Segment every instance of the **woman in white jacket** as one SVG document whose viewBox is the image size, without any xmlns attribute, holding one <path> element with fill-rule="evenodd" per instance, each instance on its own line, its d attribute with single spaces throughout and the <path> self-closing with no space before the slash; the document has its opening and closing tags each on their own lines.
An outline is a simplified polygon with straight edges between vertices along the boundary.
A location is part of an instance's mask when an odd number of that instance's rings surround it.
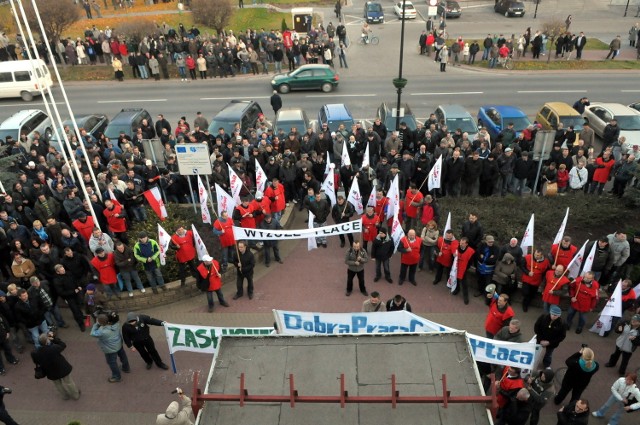
<svg viewBox="0 0 640 425">
<path fill-rule="evenodd" d="M 613 384 L 611 388 L 611 395 L 604 405 L 592 413 L 593 417 L 602 418 L 612 406 L 614 411 L 609 421 L 608 425 L 618 425 L 621 416 L 623 412 L 635 411 L 640 409 L 640 389 L 636 386 L 637 376 L 635 373 L 630 373 L 623 377 L 617 379 Z M 630 399 L 636 399 L 632 404 Z"/>
</svg>

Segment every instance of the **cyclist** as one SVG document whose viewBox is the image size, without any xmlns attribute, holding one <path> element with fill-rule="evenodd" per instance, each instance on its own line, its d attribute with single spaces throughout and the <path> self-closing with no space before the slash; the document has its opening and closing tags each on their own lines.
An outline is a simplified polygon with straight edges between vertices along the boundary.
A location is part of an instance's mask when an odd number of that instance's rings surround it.
<svg viewBox="0 0 640 425">
<path fill-rule="evenodd" d="M 367 44 L 369 43 L 369 34 L 373 32 L 372 31 L 368 23 L 368 22 L 365 21 L 363 24 L 362 29 L 362 39 L 366 45 Z"/>
</svg>

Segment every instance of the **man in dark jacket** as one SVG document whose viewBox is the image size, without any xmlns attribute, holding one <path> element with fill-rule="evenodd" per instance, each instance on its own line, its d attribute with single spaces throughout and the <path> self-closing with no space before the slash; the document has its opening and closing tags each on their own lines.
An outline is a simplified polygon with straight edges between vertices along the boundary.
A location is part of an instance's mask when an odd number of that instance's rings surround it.
<svg viewBox="0 0 640 425">
<path fill-rule="evenodd" d="M 10 333 L 10 326 L 8 321 L 0 314 L 0 346 L 4 352 L 7 361 L 13 365 L 19 364 L 19 360 L 14 356 L 11 348 Z M 4 364 L 0 356 L 0 375 L 6 375 Z M 4 420 L 3 419 L 0 413 L 0 421 Z M 1 405 L 1 393 L 0 395 L 0 407 Z"/>
<path fill-rule="evenodd" d="M 30 279 L 30 286 L 27 292 L 30 299 L 39 298 L 45 308 L 45 318 L 50 326 L 57 325 L 61 328 L 67 328 L 68 326 L 62 317 L 57 304 L 53 303 L 53 300 L 50 289 L 49 282 L 40 280 L 37 276 L 32 276 Z"/>
<path fill-rule="evenodd" d="M 501 194 L 502 196 L 506 196 L 507 192 L 512 191 L 512 184 L 513 172 L 515 164 L 515 157 L 512 148 L 507 147 L 502 155 L 498 156 L 497 163 L 500 175 L 502 177 Z"/>
<path fill-rule="evenodd" d="M 525 388 L 521 388 L 516 392 L 509 395 L 507 403 L 502 409 L 499 415 L 498 423 L 506 425 L 526 425 L 532 410 L 530 392 Z"/>
<path fill-rule="evenodd" d="M 278 112 L 282 107 L 282 100 L 280 96 L 278 95 L 277 90 L 274 90 L 270 100 L 271 105 L 274 111 L 274 116 L 276 116 Z"/>
<path fill-rule="evenodd" d="M 243 241 L 239 241 L 237 244 L 237 250 L 233 253 L 231 262 L 237 267 L 236 280 L 237 290 L 233 298 L 235 300 L 243 296 L 243 287 L 244 279 L 247 279 L 247 291 L 249 300 L 253 298 L 254 285 L 253 284 L 253 276 L 255 264 L 255 257 L 248 247 L 247 243 Z"/>
<path fill-rule="evenodd" d="M 542 314 L 536 321 L 534 327 L 534 331 L 536 335 L 536 343 L 542 345 L 545 349 L 545 353 L 543 359 L 543 365 L 546 369 L 551 366 L 553 352 L 566 337 L 566 328 L 565 323 L 561 317 L 562 312 L 559 306 L 554 305 L 550 307 L 550 314 Z"/>
<path fill-rule="evenodd" d="M 603 146 L 602 151 L 603 151 L 617 141 L 620 135 L 620 128 L 617 123 L 617 119 L 612 119 L 609 124 L 606 125 L 603 131 L 602 139 L 603 141 Z"/>
<path fill-rule="evenodd" d="M 146 315 L 129 312 L 127 316 L 127 321 L 122 327 L 122 334 L 125 345 L 134 351 L 138 351 L 140 355 L 146 364 L 146 368 L 150 370 L 154 362 L 161 369 L 167 370 L 168 366 L 163 362 L 157 351 L 153 340 L 150 334 L 150 330 L 149 325 L 160 326 L 165 326 L 165 322 Z"/>
<path fill-rule="evenodd" d="M 469 214 L 469 219 L 463 224 L 461 233 L 461 237 L 466 237 L 469 241 L 469 246 L 476 250 L 478 246 L 482 240 L 484 236 L 484 232 L 482 227 L 478 220 L 477 213 L 473 212 Z"/>
<path fill-rule="evenodd" d="M 403 296 L 398 294 L 393 297 L 393 298 L 388 300 L 385 305 L 387 312 L 394 311 L 406 311 L 411 312 L 412 310 L 410 305 L 407 301 Z"/>
<path fill-rule="evenodd" d="M 39 298 L 30 299 L 26 290 L 21 287 L 18 291 L 18 299 L 15 304 L 14 309 L 17 321 L 25 326 L 31 335 L 35 346 L 39 349 L 40 343 L 38 337 L 42 334 L 46 334 L 49 329 L 44 314 L 46 309 Z"/>
<path fill-rule="evenodd" d="M 477 196 L 479 193 L 479 181 L 482 170 L 483 161 L 480 158 L 479 151 L 474 151 L 473 154 L 465 159 L 463 176 L 462 181 L 462 196 Z"/>
<path fill-rule="evenodd" d="M 61 353 L 66 348 L 66 344 L 58 338 L 54 336 L 53 332 L 44 333 L 39 336 L 35 351 L 30 354 L 35 365 L 40 367 L 45 377 L 53 382 L 56 388 L 65 400 L 71 399 L 78 400 L 80 397 L 80 391 L 73 380 L 70 376 L 72 369 L 71 365 Z"/>
<path fill-rule="evenodd" d="M 523 151 L 520 158 L 516 159 L 513 172 L 513 176 L 512 185 L 514 193 L 518 196 L 521 196 L 523 190 L 527 185 L 527 179 L 531 172 L 534 167 L 535 169 L 535 163 L 529 160 L 529 154 L 527 151 Z"/>
<path fill-rule="evenodd" d="M 393 241 L 388 234 L 386 228 L 383 227 L 379 229 L 377 237 L 374 240 L 372 244 L 371 258 L 375 259 L 376 269 L 374 280 L 375 283 L 381 279 L 381 265 L 384 269 L 385 279 L 389 284 L 393 283 L 390 272 L 389 261 L 394 252 L 394 245 Z"/>
<path fill-rule="evenodd" d="M 460 196 L 461 182 L 463 176 L 465 165 L 464 159 L 460 157 L 460 151 L 454 151 L 451 158 L 446 160 L 444 170 L 444 179 L 446 186 L 446 192 L 447 196 L 456 197 Z"/>
<path fill-rule="evenodd" d="M 538 425 L 539 421 L 539 416 L 541 409 L 545 406 L 547 401 L 554 395 L 554 384 L 553 386 L 554 370 L 547 368 L 541 371 L 535 372 L 530 376 L 526 382 L 526 387 L 529 391 L 530 395 L 531 412 L 530 423 L 529 425 Z"/>
<path fill-rule="evenodd" d="M 335 224 L 345 223 L 349 222 L 351 218 L 355 213 L 354 207 L 351 204 L 351 203 L 345 200 L 344 196 L 340 195 L 337 198 L 337 203 L 332 207 L 331 214 Z M 345 247 L 345 237 L 342 233 L 339 236 L 341 244 L 341 248 Z M 347 236 L 349 241 L 350 246 L 353 245 L 353 236 L 350 232 Z"/>
<path fill-rule="evenodd" d="M 7 425 L 18 425 L 9 414 L 4 403 L 3 399 L 5 394 L 13 393 L 11 389 L 0 385 L 0 421 Z"/>
<path fill-rule="evenodd" d="M 278 244 L 278 240 L 263 240 L 264 248 L 263 252 L 264 254 L 265 266 L 268 267 L 270 266 L 271 256 L 271 250 L 273 250 L 274 257 L 276 262 L 282 264 L 283 262 L 281 258 Z M 278 230 L 282 230 L 282 227 L 279 221 L 273 218 L 272 214 L 264 214 L 264 220 L 257 226 L 261 229 L 269 231 Z"/>
<path fill-rule="evenodd" d="M 309 196 L 306 197 L 303 204 L 314 216 L 313 224 L 314 228 L 321 227 L 325 225 L 331 210 L 330 204 L 328 200 L 324 198 L 320 192 L 315 192 L 313 199 Z M 322 247 L 327 248 L 327 239 L 325 236 L 316 237 L 316 244 L 324 246 Z"/>
<path fill-rule="evenodd" d="M 563 406 L 557 413 L 558 425 L 587 425 L 589 420 L 590 413 L 589 408 L 589 404 L 587 400 L 580 399 L 569 402 L 566 406 Z"/>
<path fill-rule="evenodd" d="M 80 298 L 82 295 L 82 287 L 79 281 L 74 278 L 72 274 L 67 274 L 64 266 L 60 264 L 55 266 L 56 277 L 54 281 L 58 295 L 66 301 L 73 315 L 74 319 L 83 333 L 85 331 L 84 316 L 81 310 L 81 303 Z"/>
</svg>

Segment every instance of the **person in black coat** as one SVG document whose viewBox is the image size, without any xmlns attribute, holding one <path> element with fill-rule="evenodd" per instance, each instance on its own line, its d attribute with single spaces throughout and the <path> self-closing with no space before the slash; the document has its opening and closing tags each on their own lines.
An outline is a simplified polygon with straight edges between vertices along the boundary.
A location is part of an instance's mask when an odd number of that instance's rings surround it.
<svg viewBox="0 0 640 425">
<path fill-rule="evenodd" d="M 38 348 L 40 343 L 38 339 L 40 334 L 46 334 L 49 330 L 48 325 L 45 319 L 45 313 L 46 309 L 42 302 L 39 298 L 30 299 L 26 290 L 22 288 L 20 288 L 17 293 L 17 300 L 14 306 L 14 310 L 17 321 L 25 326 L 32 337 L 35 346 Z"/>
<path fill-rule="evenodd" d="M 387 312 L 396 311 L 405 311 L 412 312 L 411 306 L 403 296 L 398 294 L 391 299 L 387 301 L 385 306 Z"/>
<path fill-rule="evenodd" d="M 1 422 L 7 425 L 18 425 L 9 414 L 6 409 L 3 398 L 5 394 L 12 394 L 12 389 L 0 385 L 0 422 Z"/>
<path fill-rule="evenodd" d="M 460 196 L 461 187 L 461 183 L 465 165 L 464 158 L 460 158 L 460 151 L 454 151 L 451 158 L 447 159 L 444 165 L 443 175 L 446 186 L 446 192 L 447 196 L 456 197 Z"/>
<path fill-rule="evenodd" d="M 281 98 L 277 92 L 277 90 L 273 90 L 273 93 L 270 99 L 270 103 L 273 109 L 274 113 L 274 115 L 277 115 L 278 111 L 282 108 L 282 100 Z"/>
<path fill-rule="evenodd" d="M 344 196 L 340 195 L 337 198 L 337 203 L 332 207 L 331 214 L 335 224 L 346 223 L 350 221 L 355 212 L 353 205 L 349 202 L 345 200 Z M 345 243 L 346 243 L 344 234 L 340 234 L 339 236 L 341 244 L 341 248 L 345 247 Z M 349 241 L 350 246 L 352 246 L 354 239 L 352 234 L 348 232 L 347 236 Z"/>
<path fill-rule="evenodd" d="M 248 247 L 247 243 L 243 241 L 239 241 L 237 244 L 237 249 L 233 254 L 231 262 L 236 266 L 237 270 L 236 279 L 237 290 L 233 298 L 235 300 L 243 296 L 243 287 L 244 279 L 247 279 L 247 288 L 248 298 L 252 300 L 254 291 L 253 276 L 255 264 L 255 257 Z"/>
<path fill-rule="evenodd" d="M 561 317 L 561 309 L 557 306 L 552 306 L 550 309 L 550 314 L 542 314 L 536 321 L 534 327 L 534 331 L 536 335 L 536 343 L 542 345 L 545 349 L 543 360 L 543 366 L 548 369 L 551 365 L 553 352 L 566 337 L 566 328 L 565 323 Z"/>
<path fill-rule="evenodd" d="M 71 274 L 67 274 L 64 266 L 60 264 L 55 266 L 56 277 L 54 282 L 58 295 L 65 300 L 69 307 L 77 324 L 82 332 L 85 332 L 84 317 L 81 308 L 81 303 L 80 299 L 83 289 L 80 282 Z"/>
<path fill-rule="evenodd" d="M 483 163 L 482 171 L 480 177 L 480 187 L 479 192 L 480 196 L 487 197 L 492 196 L 494 187 L 499 175 L 499 172 L 497 164 L 495 160 L 496 156 L 492 152 L 488 157 Z"/>
<path fill-rule="evenodd" d="M 470 245 L 475 251 L 481 242 L 484 236 L 484 232 L 482 226 L 478 221 L 477 213 L 473 212 L 469 214 L 469 219 L 463 224 L 461 232 L 461 237 L 466 237 L 469 241 L 469 247 Z"/>
<path fill-rule="evenodd" d="M 580 351 L 570 356 L 565 362 L 567 366 L 567 370 L 563 379 L 561 387 L 554 399 L 554 403 L 558 405 L 564 400 L 570 391 L 572 390 L 571 401 L 579 400 L 583 392 L 589 384 L 592 377 L 599 369 L 599 363 L 594 360 L 594 351 L 587 347 L 583 347 Z"/>
<path fill-rule="evenodd" d="M 30 354 L 35 365 L 40 367 L 45 377 L 53 382 L 56 388 L 65 400 L 71 399 L 78 400 L 80 397 L 80 392 L 70 375 L 72 371 L 73 367 L 62 354 L 67 345 L 58 338 L 54 336 L 53 331 L 39 336 L 38 348 Z"/>
<path fill-rule="evenodd" d="M 158 326 L 165 326 L 165 322 L 143 314 L 138 314 L 134 312 L 129 312 L 127 316 L 127 322 L 122 325 L 122 335 L 124 344 L 135 352 L 137 350 L 144 361 L 145 361 L 147 370 L 151 368 L 154 362 L 161 369 L 167 370 L 168 366 L 163 362 L 157 351 L 153 340 L 150 334 L 150 330 L 149 325 Z"/>
<path fill-rule="evenodd" d="M 532 410 L 532 406 L 530 402 L 530 392 L 525 388 L 521 388 L 514 394 L 510 395 L 507 403 L 502 409 L 499 416 L 498 425 L 526 425 Z"/>
<path fill-rule="evenodd" d="M 562 407 L 557 413 L 558 420 L 557 425 L 587 425 L 588 423 L 590 414 L 588 401 L 580 399 L 572 401 L 567 405 Z"/>
<path fill-rule="evenodd" d="M 372 244 L 371 258 L 375 259 L 376 269 L 374 280 L 375 283 L 381 279 L 381 266 L 384 267 L 385 278 L 388 283 L 393 283 L 391 276 L 389 265 L 389 261 L 394 252 L 394 243 L 388 234 L 386 228 L 383 227 L 379 229 L 377 237 L 374 240 Z"/>
</svg>

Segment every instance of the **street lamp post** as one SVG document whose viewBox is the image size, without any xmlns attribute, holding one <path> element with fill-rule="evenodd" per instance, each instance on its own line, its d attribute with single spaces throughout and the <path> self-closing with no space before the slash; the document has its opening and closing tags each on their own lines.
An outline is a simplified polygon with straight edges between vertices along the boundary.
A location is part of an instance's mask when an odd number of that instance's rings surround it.
<svg viewBox="0 0 640 425">
<path fill-rule="evenodd" d="M 534 13 L 534 19 L 538 18 L 537 17 L 538 6 L 540 1 L 541 0 L 536 0 L 536 5 Z"/>
<path fill-rule="evenodd" d="M 405 21 L 405 7 L 406 5 L 405 0 L 402 1 L 401 27 L 400 47 L 399 62 L 399 69 L 398 78 L 394 79 L 393 82 L 394 87 L 397 89 L 397 103 L 396 116 L 395 131 L 399 130 L 400 120 L 401 119 L 400 114 L 402 93 L 402 89 L 406 86 L 407 80 L 403 76 L 403 57 L 404 43 Z"/>
<path fill-rule="evenodd" d="M 627 1 L 624 13 L 624 17 L 628 16 L 627 15 L 628 10 L 630 2 L 630 0 L 627 0 Z"/>
</svg>

